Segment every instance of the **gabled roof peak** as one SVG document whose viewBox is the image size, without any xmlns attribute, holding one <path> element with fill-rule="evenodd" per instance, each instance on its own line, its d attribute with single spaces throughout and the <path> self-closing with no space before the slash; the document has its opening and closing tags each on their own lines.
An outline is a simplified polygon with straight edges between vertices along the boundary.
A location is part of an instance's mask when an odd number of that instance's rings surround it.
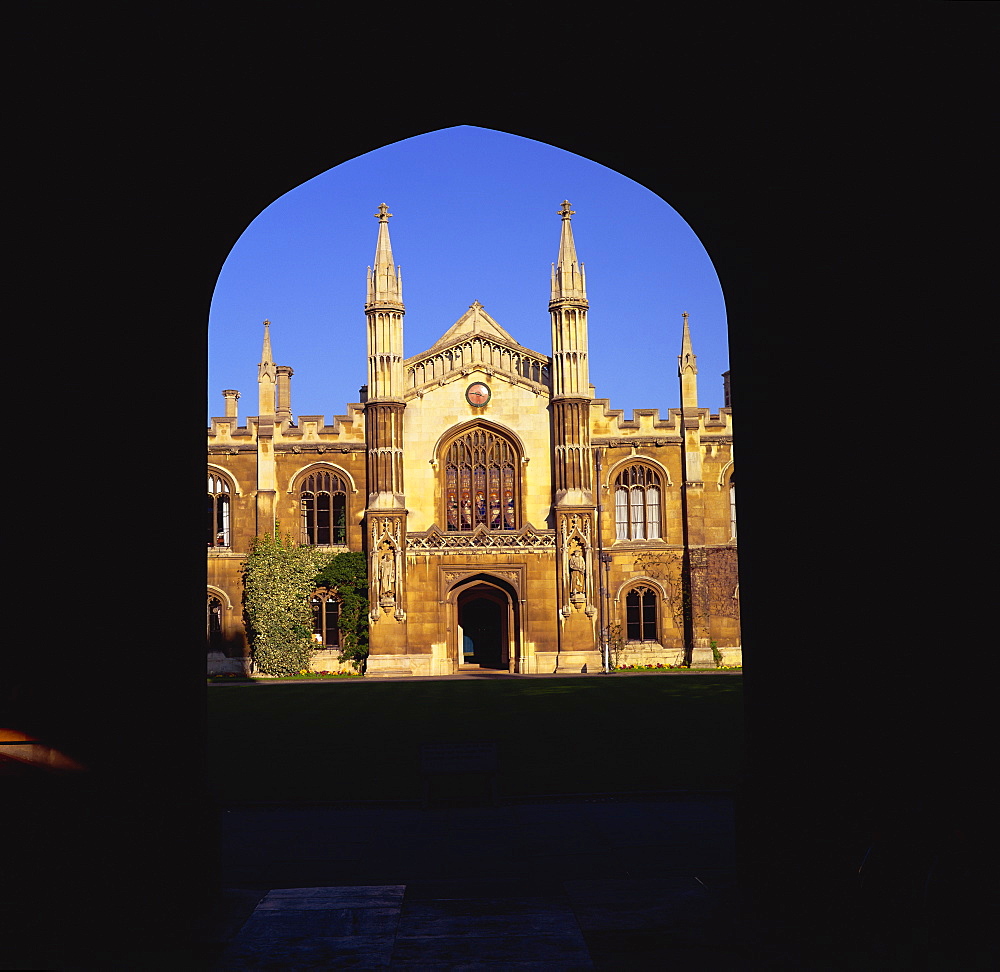
<svg viewBox="0 0 1000 972">
<path fill-rule="evenodd" d="M 516 348 L 522 347 L 514 338 L 485 311 L 484 307 L 478 300 L 474 300 L 467 310 L 429 350 L 436 350 L 464 339 L 473 334 L 491 340 L 495 340 Z"/>
</svg>

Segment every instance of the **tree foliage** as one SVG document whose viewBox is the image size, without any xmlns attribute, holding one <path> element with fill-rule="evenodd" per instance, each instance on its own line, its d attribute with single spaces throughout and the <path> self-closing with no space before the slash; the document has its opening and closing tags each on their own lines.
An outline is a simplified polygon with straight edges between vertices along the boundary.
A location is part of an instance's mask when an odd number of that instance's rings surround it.
<svg viewBox="0 0 1000 972">
<path fill-rule="evenodd" d="M 345 552 L 337 555 L 327 564 L 314 579 L 315 587 L 336 591 L 340 607 L 338 627 L 341 633 L 340 662 L 351 662 L 358 672 L 363 672 L 369 651 L 367 559 L 362 552 Z"/>
<path fill-rule="evenodd" d="M 261 673 L 271 675 L 293 675 L 309 667 L 314 646 L 312 642 L 312 619 L 309 597 L 316 589 L 315 576 L 329 561 L 329 554 L 312 547 L 300 545 L 289 536 L 277 534 L 253 538 L 243 569 L 244 610 L 255 667 Z"/>
</svg>

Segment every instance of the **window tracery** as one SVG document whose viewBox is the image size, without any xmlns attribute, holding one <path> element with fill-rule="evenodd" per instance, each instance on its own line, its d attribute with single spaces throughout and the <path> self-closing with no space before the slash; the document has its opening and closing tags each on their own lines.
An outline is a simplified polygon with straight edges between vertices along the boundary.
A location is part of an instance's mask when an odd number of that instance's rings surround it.
<svg viewBox="0 0 1000 972">
<path fill-rule="evenodd" d="M 445 520 L 448 532 L 471 532 L 481 525 L 492 531 L 516 530 L 518 526 L 519 490 L 518 475 L 519 457 L 513 445 L 500 434 L 484 428 L 475 428 L 454 440 L 447 449 L 443 465 L 445 481 Z"/>
<path fill-rule="evenodd" d="M 347 503 L 347 487 L 343 480 L 330 470 L 316 470 L 301 482 L 299 489 L 299 497 L 301 532 L 301 542 L 308 545 L 319 546 L 342 545 L 346 543 Z"/>
<path fill-rule="evenodd" d="M 231 547 L 231 531 L 230 508 L 231 492 L 229 483 L 220 476 L 210 472 L 208 476 L 208 528 L 207 541 L 208 547 Z"/>
<path fill-rule="evenodd" d="M 615 506 L 616 540 L 636 539 L 658 539 L 662 538 L 661 525 L 661 494 L 659 474 L 647 465 L 635 464 L 627 467 L 618 474 L 615 485 Z"/>
</svg>

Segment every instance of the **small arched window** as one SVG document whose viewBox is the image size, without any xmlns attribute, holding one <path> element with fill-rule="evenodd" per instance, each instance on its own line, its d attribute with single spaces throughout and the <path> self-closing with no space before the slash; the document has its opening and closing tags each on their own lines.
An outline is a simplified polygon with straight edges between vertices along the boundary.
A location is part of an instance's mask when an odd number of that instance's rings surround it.
<svg viewBox="0 0 1000 972">
<path fill-rule="evenodd" d="M 658 610 L 658 600 L 656 595 L 649 587 L 638 587 L 629 591 L 626 597 L 626 636 L 628 642 L 656 642 L 658 638 L 657 616 Z"/>
<path fill-rule="evenodd" d="M 516 530 L 519 525 L 519 455 L 512 443 L 500 434 L 484 428 L 475 428 L 453 441 L 448 447 L 444 458 L 445 491 L 445 522 L 449 532 L 470 532 L 481 525 L 492 531 Z"/>
<path fill-rule="evenodd" d="M 346 545 L 347 503 L 347 489 L 343 480 L 330 470 L 317 470 L 304 479 L 299 488 L 299 496 L 301 531 L 301 543 L 314 546 Z"/>
<path fill-rule="evenodd" d="M 208 473 L 208 532 L 207 539 L 208 547 L 231 547 L 230 497 L 230 486 L 222 477 L 212 473 Z"/>
<path fill-rule="evenodd" d="M 616 540 L 636 539 L 661 539 L 661 499 L 660 478 L 657 472 L 645 465 L 637 464 L 626 467 L 620 472 L 615 482 L 615 506 Z"/>
<path fill-rule="evenodd" d="M 217 597 L 209 595 L 207 603 L 207 641 L 209 651 L 217 649 L 222 640 L 222 618 L 223 606 L 221 600 Z"/>
<path fill-rule="evenodd" d="M 310 600 L 313 618 L 313 640 L 318 646 L 329 647 L 340 647 L 339 626 L 339 601 L 335 594 L 317 591 Z"/>
</svg>

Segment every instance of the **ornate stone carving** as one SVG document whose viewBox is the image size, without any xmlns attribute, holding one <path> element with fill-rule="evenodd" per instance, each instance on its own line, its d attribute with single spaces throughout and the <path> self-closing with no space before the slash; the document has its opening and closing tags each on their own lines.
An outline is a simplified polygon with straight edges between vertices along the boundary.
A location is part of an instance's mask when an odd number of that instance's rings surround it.
<svg viewBox="0 0 1000 972">
<path fill-rule="evenodd" d="M 523 571 L 516 568 L 496 568 L 490 565 L 468 565 L 470 566 L 442 569 L 440 575 L 442 586 L 442 597 L 446 597 L 448 590 L 467 578 L 481 576 L 504 580 L 513 587 L 518 597 L 521 597 Z"/>
<path fill-rule="evenodd" d="M 583 552 L 582 545 L 576 543 L 571 550 L 568 559 L 568 567 L 570 578 L 571 599 L 578 595 L 585 600 L 586 588 L 586 576 L 587 564 Z"/>
<path fill-rule="evenodd" d="M 413 552 L 450 552 L 458 549 L 474 553 L 478 550 L 484 552 L 491 552 L 498 549 L 513 549 L 530 550 L 551 549 L 555 547 L 555 534 L 551 531 L 538 531 L 531 528 L 526 528 L 516 533 L 490 533 L 485 527 L 481 527 L 471 533 L 457 534 L 448 534 L 432 529 L 423 534 L 409 534 L 407 540 L 407 550 Z"/>
<path fill-rule="evenodd" d="M 377 575 L 379 602 L 383 608 L 388 609 L 394 605 L 395 601 L 396 566 L 395 559 L 395 553 L 391 545 L 387 543 L 383 546 L 378 558 Z"/>
<path fill-rule="evenodd" d="M 377 516 L 370 519 L 371 548 L 372 552 L 369 568 L 370 582 L 370 603 L 374 605 L 369 618 L 375 623 L 385 614 L 392 614 L 399 621 L 405 620 L 405 613 L 402 608 L 401 583 L 403 574 L 402 553 L 402 522 L 399 517 Z"/>
<path fill-rule="evenodd" d="M 578 610 L 588 603 L 588 595 L 590 588 L 589 580 L 591 569 L 590 561 L 592 516 L 589 512 L 574 512 L 560 515 L 559 523 L 560 546 L 562 553 L 563 567 L 564 615 L 569 611 L 569 605 L 575 606 Z"/>
</svg>

